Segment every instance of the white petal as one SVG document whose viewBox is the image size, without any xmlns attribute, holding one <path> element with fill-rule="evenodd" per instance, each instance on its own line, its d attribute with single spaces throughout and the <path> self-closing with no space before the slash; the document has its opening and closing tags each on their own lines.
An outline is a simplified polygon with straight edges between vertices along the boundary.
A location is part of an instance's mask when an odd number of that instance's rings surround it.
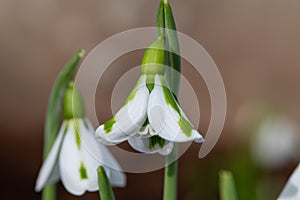
<svg viewBox="0 0 300 200">
<path fill-rule="evenodd" d="M 86 169 L 86 163 L 84 163 L 84 155 L 82 151 L 82 145 L 78 146 L 78 137 L 76 142 L 76 137 L 75 126 L 78 126 L 78 123 L 75 123 L 75 120 L 69 120 L 69 126 L 62 145 L 60 154 L 59 159 L 59 165 L 61 177 L 62 182 L 67 191 L 74 195 L 81 195 L 87 190 L 88 186 L 88 180 L 81 175 L 81 171 L 82 167 Z M 86 175 L 89 176 L 89 174 Z"/>
<path fill-rule="evenodd" d="M 145 136 L 150 132 L 150 128 L 151 128 L 150 124 L 147 124 L 147 125 L 143 127 L 139 130 L 138 135 Z"/>
<path fill-rule="evenodd" d="M 170 154 L 173 148 L 173 143 L 165 140 L 165 143 L 163 147 L 159 146 L 158 144 L 151 148 L 150 142 L 150 138 L 135 137 L 131 137 L 128 141 L 129 144 L 136 150 L 143 153 L 151 154 L 155 153 L 159 153 L 163 155 L 167 155 Z"/>
<path fill-rule="evenodd" d="M 300 198 L 300 164 L 293 173 L 289 180 L 288 181 L 282 192 L 279 197 L 278 200 L 299 200 Z"/>
<path fill-rule="evenodd" d="M 172 152 L 174 145 L 174 143 L 172 142 L 170 142 L 162 148 L 159 152 L 159 154 L 166 156 L 170 154 Z"/>
<path fill-rule="evenodd" d="M 153 129 L 150 124 L 147 124 L 147 125 L 141 128 L 135 136 L 143 138 L 147 138 L 158 134 L 153 130 Z"/>
<path fill-rule="evenodd" d="M 41 191 L 44 186 L 50 183 L 54 183 L 58 181 L 59 179 L 59 174 L 57 170 L 57 166 L 58 162 L 57 163 L 58 156 L 61 146 L 64 136 L 64 131 L 66 127 L 66 122 L 63 122 L 63 123 L 58 134 L 49 154 L 43 164 L 40 170 L 38 177 L 36 181 L 35 191 Z"/>
<path fill-rule="evenodd" d="M 135 95 L 130 98 L 127 102 L 116 114 L 110 121 L 112 125 L 110 131 L 105 127 L 108 123 L 104 124 L 97 128 L 96 132 L 96 136 L 97 140 L 107 145 L 117 144 L 129 139 L 132 135 L 136 134 L 143 124 L 146 119 L 147 107 L 149 92 L 146 86 L 146 76 L 142 75 L 139 80 L 135 88 L 134 87 Z"/>
<path fill-rule="evenodd" d="M 110 183 L 114 186 L 123 187 L 126 185 L 126 178 L 125 173 L 121 172 L 121 168 L 120 166 L 113 156 L 108 150 L 105 146 L 95 140 L 96 139 L 93 133 L 93 128 L 90 122 L 86 118 L 86 122 L 88 129 L 81 131 L 81 136 L 82 148 L 84 149 L 85 157 L 85 163 L 88 163 L 88 168 L 89 180 L 89 184 L 88 191 L 94 191 L 98 189 L 97 174 L 97 169 L 100 165 L 104 166 L 106 173 L 110 179 Z"/>
<path fill-rule="evenodd" d="M 184 113 L 174 98 L 172 94 L 165 84 L 166 84 L 163 76 L 156 75 L 154 88 L 149 97 L 148 108 L 147 113 L 150 124 L 157 133 L 161 137 L 169 141 L 178 142 L 184 142 L 194 140 L 197 142 L 203 142 L 204 140 L 202 136 L 194 129 Z M 173 101 L 173 107 L 167 101 L 165 97 L 164 91 L 162 86 L 163 84 L 169 95 L 169 101 Z M 185 126 L 180 127 L 179 122 L 183 120 L 185 125 Z M 191 130 L 187 133 L 185 133 L 184 128 L 188 127 Z M 177 107 L 177 111 L 174 107 Z"/>
</svg>

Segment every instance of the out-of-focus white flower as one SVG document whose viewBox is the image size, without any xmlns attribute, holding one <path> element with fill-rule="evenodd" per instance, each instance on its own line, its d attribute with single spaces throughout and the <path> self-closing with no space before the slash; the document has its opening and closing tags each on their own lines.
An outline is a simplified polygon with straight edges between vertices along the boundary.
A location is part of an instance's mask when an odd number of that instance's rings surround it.
<svg viewBox="0 0 300 200">
<path fill-rule="evenodd" d="M 297 153 L 299 149 L 299 137 L 297 128 L 295 124 L 287 118 L 280 116 L 271 116 L 264 120 L 258 130 L 254 136 L 251 144 L 251 148 L 252 156 L 258 165 L 268 168 L 277 168 L 281 167 L 286 164 L 290 161 L 297 158 Z"/>
<path fill-rule="evenodd" d="M 299 200 L 300 198 L 300 165 L 298 165 L 298 166 L 289 179 L 283 190 L 277 200 Z"/>
<path fill-rule="evenodd" d="M 118 163 L 104 145 L 100 144 L 95 140 L 94 130 L 88 119 L 84 117 L 84 110 L 82 101 L 79 92 L 74 87 L 72 83 L 65 93 L 64 107 L 64 115 L 65 119 L 61 127 L 53 146 L 41 168 L 36 182 L 35 191 L 41 191 L 43 187 L 50 183 L 54 183 L 61 179 L 63 184 L 67 191 L 74 195 L 81 195 L 85 193 L 85 191 L 98 191 L 97 167 L 103 166 L 112 185 L 122 187 L 126 185 L 126 177 L 121 171 L 121 169 Z M 73 107 L 74 105 L 77 111 L 78 112 L 74 112 Z"/>
</svg>

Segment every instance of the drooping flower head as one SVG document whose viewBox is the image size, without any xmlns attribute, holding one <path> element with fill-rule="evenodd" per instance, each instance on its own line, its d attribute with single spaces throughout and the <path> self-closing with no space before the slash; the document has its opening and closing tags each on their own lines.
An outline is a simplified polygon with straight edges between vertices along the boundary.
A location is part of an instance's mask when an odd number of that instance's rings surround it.
<svg viewBox="0 0 300 200">
<path fill-rule="evenodd" d="M 62 124 L 57 137 L 48 156 L 42 166 L 37 179 L 35 190 L 40 192 L 44 186 L 48 184 L 57 182 L 60 178 L 67 191 L 74 195 L 81 195 L 85 193 L 85 191 L 98 191 L 97 169 L 100 165 L 104 166 L 106 173 L 109 178 L 112 185 L 121 187 L 125 185 L 126 181 L 126 177 L 120 170 L 120 166 L 106 147 L 95 141 L 94 130 L 91 124 L 87 118 L 85 118 L 85 113 L 82 98 L 78 90 L 75 88 L 73 83 L 71 83 L 65 93 L 63 105 L 64 116 L 64 120 Z M 113 168 L 106 167 L 108 166 Z"/>
<path fill-rule="evenodd" d="M 140 152 L 149 153 L 153 153 L 158 152 L 164 155 L 169 154 L 173 147 L 173 142 L 185 142 L 189 141 L 204 142 L 203 137 L 194 128 L 180 107 L 168 85 L 165 75 L 165 55 L 163 38 L 159 37 L 155 42 L 150 45 L 146 50 L 143 58 L 141 70 L 142 74 L 120 110 L 112 118 L 96 129 L 96 138 L 105 145 L 113 145 L 118 144 L 127 140 L 132 147 Z"/>
</svg>

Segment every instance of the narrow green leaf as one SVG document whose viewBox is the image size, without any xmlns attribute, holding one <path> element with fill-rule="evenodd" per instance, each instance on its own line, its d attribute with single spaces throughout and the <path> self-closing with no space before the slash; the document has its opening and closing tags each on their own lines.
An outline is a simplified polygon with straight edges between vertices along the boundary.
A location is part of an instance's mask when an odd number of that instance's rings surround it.
<svg viewBox="0 0 300 200">
<path fill-rule="evenodd" d="M 97 169 L 98 175 L 98 180 L 99 190 L 99 194 L 102 200 L 115 200 L 115 197 L 111 186 L 108 178 L 106 174 L 103 166 L 101 166 Z"/>
<path fill-rule="evenodd" d="M 57 78 L 54 83 L 49 100 L 48 105 L 45 122 L 44 137 L 44 148 L 43 155 L 44 161 L 50 151 L 59 130 L 59 127 L 61 123 L 62 113 L 62 106 L 64 93 L 69 83 L 74 77 L 78 64 L 80 60 L 84 54 L 84 50 L 79 50 L 64 67 L 59 74 Z M 55 200 L 55 185 L 49 185 L 44 188 L 42 196 L 43 200 Z"/>
<path fill-rule="evenodd" d="M 166 63 L 164 64 L 168 65 L 171 69 L 166 69 L 166 76 L 168 80 L 170 88 L 171 88 L 175 95 L 176 97 L 179 89 L 180 80 L 181 62 L 179 45 L 177 32 L 176 31 L 176 26 L 171 7 L 169 3 L 162 0 L 161 0 L 158 9 L 157 18 L 156 23 L 158 36 L 161 36 L 165 38 L 165 48 L 167 52 L 166 57 Z"/>
<path fill-rule="evenodd" d="M 228 171 L 220 171 L 219 175 L 220 181 L 219 186 L 220 192 L 220 196 L 221 200 L 236 200 L 238 199 L 237 196 L 235 185 L 233 178 L 232 173 Z"/>
<path fill-rule="evenodd" d="M 164 2 L 162 1 L 161 0 L 158 8 L 156 20 L 157 32 L 157 37 L 162 36 L 164 36 L 164 29 L 165 27 L 164 22 L 165 24 L 164 19 L 165 21 L 164 16 Z"/>
</svg>

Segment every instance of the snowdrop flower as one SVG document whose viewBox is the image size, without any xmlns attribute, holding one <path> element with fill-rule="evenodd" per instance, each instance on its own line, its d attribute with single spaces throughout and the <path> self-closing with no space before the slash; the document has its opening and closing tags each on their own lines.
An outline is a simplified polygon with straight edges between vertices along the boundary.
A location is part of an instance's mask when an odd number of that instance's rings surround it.
<svg viewBox="0 0 300 200">
<path fill-rule="evenodd" d="M 180 107 L 168 86 L 164 73 L 165 73 L 164 62 L 165 56 L 163 39 L 159 38 L 147 48 L 144 55 L 141 69 L 142 74 L 122 107 L 112 118 L 96 129 L 96 139 L 106 145 L 113 145 L 118 144 L 127 140 L 132 147 L 140 152 L 149 153 L 154 153 L 158 152 L 164 155 L 169 154 L 172 150 L 173 146 L 173 142 L 185 142 L 189 141 L 204 142 L 203 138 L 193 127 Z"/>
<path fill-rule="evenodd" d="M 292 175 L 289 179 L 287 183 L 279 197 L 278 200 L 299 200 L 300 198 L 300 164 L 295 171 L 294 171 Z"/>
<path fill-rule="evenodd" d="M 287 164 L 291 161 L 297 159 L 297 153 L 299 149 L 299 139 L 297 127 L 291 120 L 284 116 L 278 115 L 272 115 L 263 120 L 262 124 L 259 127 L 256 134 L 254 135 L 253 140 L 251 144 L 251 153 L 253 158 L 256 163 L 262 167 L 269 168 L 279 168 Z"/>
<path fill-rule="evenodd" d="M 63 184 L 67 191 L 74 195 L 81 195 L 85 193 L 85 191 L 97 191 L 98 189 L 97 169 L 100 165 L 104 166 L 106 173 L 109 178 L 112 185 L 121 187 L 125 185 L 126 179 L 125 175 L 120 170 L 120 166 L 109 151 L 95 140 L 94 130 L 88 119 L 84 117 L 84 111 L 83 102 L 80 93 L 71 83 L 65 94 L 63 107 L 65 120 L 63 122 L 57 137 L 47 158 L 41 168 L 36 182 L 35 191 L 41 191 L 44 186 L 50 183 L 54 183 L 61 179 Z M 113 166 L 113 169 L 105 166 Z"/>
</svg>

